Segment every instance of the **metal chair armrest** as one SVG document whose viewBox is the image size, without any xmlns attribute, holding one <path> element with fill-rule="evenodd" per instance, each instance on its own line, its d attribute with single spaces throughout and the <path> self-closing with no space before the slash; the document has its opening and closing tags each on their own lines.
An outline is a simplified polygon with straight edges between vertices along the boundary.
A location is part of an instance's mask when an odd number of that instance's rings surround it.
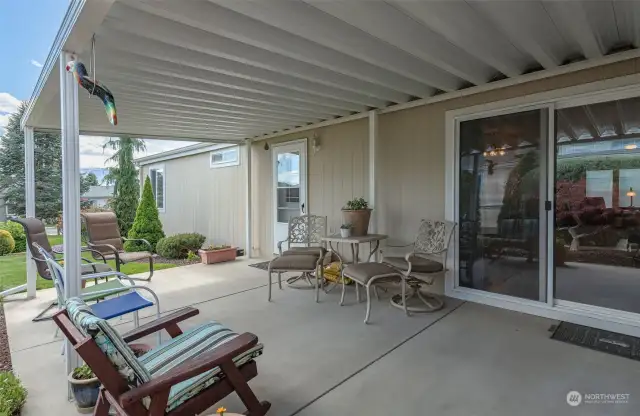
<svg viewBox="0 0 640 416">
<path fill-rule="evenodd" d="M 285 240 L 280 241 L 277 243 L 277 247 L 279 252 L 279 255 L 282 256 L 282 245 L 283 243 L 288 241 L 289 240 L 288 236 Z"/>
<path fill-rule="evenodd" d="M 145 239 L 140 238 L 134 239 L 127 238 L 123 237 L 121 237 L 123 241 L 140 241 L 146 244 L 149 249 L 149 252 L 153 252 L 153 248 L 151 244 Z"/>
<path fill-rule="evenodd" d="M 120 261 L 119 252 L 113 245 L 107 244 L 99 244 L 87 243 L 89 247 L 94 249 L 103 248 L 110 250 L 114 254 L 116 262 L 116 265 L 120 264 Z"/>
<path fill-rule="evenodd" d="M 93 254 L 95 256 L 93 257 L 98 256 L 103 259 L 102 260 L 106 265 L 107 261 L 103 254 L 99 251 L 88 247 L 82 247 L 81 250 L 81 252 L 89 252 Z"/>
</svg>

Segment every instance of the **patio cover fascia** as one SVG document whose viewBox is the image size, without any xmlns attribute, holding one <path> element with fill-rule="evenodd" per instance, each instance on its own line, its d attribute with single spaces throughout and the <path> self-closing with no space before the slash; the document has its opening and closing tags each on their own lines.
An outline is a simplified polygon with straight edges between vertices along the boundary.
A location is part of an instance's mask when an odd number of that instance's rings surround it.
<svg viewBox="0 0 640 416">
<path fill-rule="evenodd" d="M 456 48 L 431 28 L 419 26 L 382 2 L 362 2 L 350 10 L 331 9 L 338 3 L 280 2 L 250 3 L 239 1 L 213 0 L 198 2 L 111 0 L 72 0 L 22 119 L 25 141 L 27 216 L 35 216 L 33 130 L 61 130 L 63 143 L 63 205 L 66 296 L 78 295 L 80 288 L 80 226 L 79 135 L 124 136 L 207 142 L 244 143 L 362 118 L 369 118 L 369 195 L 375 207 L 378 115 L 628 59 L 640 56 L 638 49 L 608 55 L 598 40 L 598 27 L 591 27 L 582 2 L 562 2 L 554 12 L 554 18 L 563 19 L 586 59 L 566 66 L 555 47 L 512 26 L 504 29 L 544 70 L 527 74 L 522 62 L 502 53 L 511 47 L 487 21 L 468 20 L 469 27 L 481 35 Z M 72 75 L 65 71 L 66 62 L 76 58 L 89 63 L 93 36 L 97 34 L 97 77 L 113 90 L 120 113 L 119 126 L 109 126 L 100 101 L 80 93 Z M 534 2 L 516 2 L 503 11 L 503 4 L 487 12 L 504 25 L 512 21 L 512 13 L 547 22 Z M 251 242 L 251 146 L 247 145 L 247 242 Z M 35 297 L 35 269 L 28 259 L 27 296 Z M 409 25 L 426 34 L 421 43 L 402 29 Z M 386 24 L 370 26 L 368 22 L 383 16 Z M 69 368 L 76 365 L 74 354 L 67 354 Z M 457 11 L 465 18 L 475 17 L 468 9 Z M 484 60 L 478 58 L 477 48 L 482 48 Z M 503 80 L 493 81 L 501 72 Z"/>
</svg>

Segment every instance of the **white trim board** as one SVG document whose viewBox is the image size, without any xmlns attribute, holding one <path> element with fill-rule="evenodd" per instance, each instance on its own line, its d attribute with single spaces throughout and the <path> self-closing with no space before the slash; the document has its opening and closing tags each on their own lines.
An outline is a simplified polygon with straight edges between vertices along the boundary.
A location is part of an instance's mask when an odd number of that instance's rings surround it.
<svg viewBox="0 0 640 416">
<path fill-rule="evenodd" d="M 145 166 L 156 163 L 203 153 L 206 153 L 228 147 L 239 146 L 243 143 L 225 143 L 217 144 L 202 143 L 171 150 L 153 155 L 142 157 L 134 160 L 134 163 L 140 166 Z"/>
</svg>

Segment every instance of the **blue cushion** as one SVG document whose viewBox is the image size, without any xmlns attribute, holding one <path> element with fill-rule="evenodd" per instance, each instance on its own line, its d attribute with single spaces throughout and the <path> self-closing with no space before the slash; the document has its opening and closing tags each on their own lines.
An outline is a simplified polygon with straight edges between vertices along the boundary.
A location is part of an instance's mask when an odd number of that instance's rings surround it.
<svg viewBox="0 0 640 416">
<path fill-rule="evenodd" d="M 103 301 L 92 305 L 91 308 L 96 316 L 103 319 L 109 319 L 127 314 L 153 305 L 153 302 L 146 299 L 136 292 L 130 292 L 130 293 L 104 300 Z"/>
<path fill-rule="evenodd" d="M 237 337 L 238 334 L 216 322 L 210 322 L 186 332 L 155 348 L 139 358 L 140 362 L 153 378 L 165 373 L 183 362 L 215 349 Z M 224 375 L 218 366 L 199 375 L 175 385 L 171 389 L 166 411 L 168 412 L 176 408 L 205 389 L 222 379 Z M 262 354 L 263 346 L 259 344 L 249 350 L 241 353 L 233 359 L 236 366 L 240 366 Z"/>
<path fill-rule="evenodd" d="M 130 384 L 135 385 L 146 383 L 151 379 L 151 375 L 147 371 L 143 365 L 139 362 L 134 353 L 128 345 L 117 332 L 109 325 L 107 321 L 95 315 L 91 307 L 78 297 L 72 297 L 65 304 L 66 309 L 70 319 L 79 331 L 86 336 L 91 336 L 99 347 L 123 376 L 127 379 Z"/>
</svg>

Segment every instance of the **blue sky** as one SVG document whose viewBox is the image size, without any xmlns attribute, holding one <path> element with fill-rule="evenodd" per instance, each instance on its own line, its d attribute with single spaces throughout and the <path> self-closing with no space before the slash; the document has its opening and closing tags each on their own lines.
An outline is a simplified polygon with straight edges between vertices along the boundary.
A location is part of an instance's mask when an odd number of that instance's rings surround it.
<svg viewBox="0 0 640 416">
<path fill-rule="evenodd" d="M 9 114 L 13 112 L 20 101 L 29 99 L 40 72 L 67 8 L 70 0 L 0 0 L 0 37 L 3 41 L 2 56 L 0 67 L 0 135 L 6 125 Z M 83 137 L 81 145 L 81 167 L 103 167 L 105 157 L 102 152 L 101 145 L 106 138 L 97 138 Z M 180 142 L 149 140 L 146 154 L 151 154 L 191 144 L 186 142 Z"/>
</svg>

